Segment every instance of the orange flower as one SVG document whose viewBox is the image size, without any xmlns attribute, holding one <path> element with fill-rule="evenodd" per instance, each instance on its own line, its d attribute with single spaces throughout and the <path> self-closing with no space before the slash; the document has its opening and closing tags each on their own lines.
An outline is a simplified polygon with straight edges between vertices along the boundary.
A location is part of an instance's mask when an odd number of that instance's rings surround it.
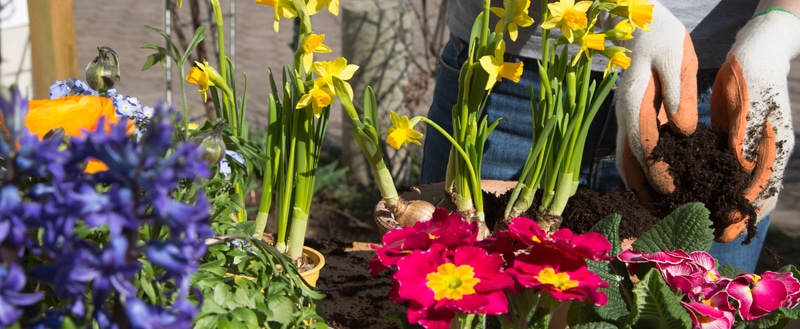
<svg viewBox="0 0 800 329">
<path fill-rule="evenodd" d="M 52 129 L 63 128 L 66 135 L 76 137 L 83 136 L 85 131 L 93 131 L 97 129 L 98 122 L 102 116 L 106 118 L 105 125 L 106 132 L 110 130 L 111 125 L 116 124 L 121 119 L 117 115 L 112 101 L 108 98 L 99 96 L 69 96 L 52 100 L 30 100 L 28 113 L 25 121 L 25 125 L 31 133 L 37 135 L 40 139 Z M 91 173 L 108 170 L 104 163 L 92 159 L 87 165 L 86 172 Z M 132 133 L 134 129 L 133 122 L 128 121 L 128 132 Z"/>
</svg>

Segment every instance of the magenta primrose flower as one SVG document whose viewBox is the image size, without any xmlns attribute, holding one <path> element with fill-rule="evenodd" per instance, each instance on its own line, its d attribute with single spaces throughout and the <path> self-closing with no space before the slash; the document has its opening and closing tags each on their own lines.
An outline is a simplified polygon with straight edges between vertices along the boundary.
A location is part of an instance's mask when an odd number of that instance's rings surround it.
<svg viewBox="0 0 800 329">
<path fill-rule="evenodd" d="M 581 301 L 588 300 L 599 306 L 605 305 L 607 301 L 607 295 L 598 288 L 608 287 L 608 283 L 602 280 L 599 275 L 589 271 L 585 259 L 572 257 L 560 249 L 543 246 L 533 246 L 530 252 L 519 256 L 514 260 L 513 267 L 507 270 L 519 285 L 548 293 L 558 301 L 573 300 Z"/>
<path fill-rule="evenodd" d="M 694 301 L 701 300 L 706 296 L 710 296 L 725 287 L 730 280 L 721 275 L 715 268 L 714 258 L 709 253 L 698 251 L 687 254 L 684 250 L 663 251 L 650 254 L 633 250 L 625 250 L 617 256 L 620 260 L 629 264 L 629 269 L 632 273 L 636 272 L 636 263 L 652 263 L 660 272 L 669 287 L 680 291 Z"/>
<path fill-rule="evenodd" d="M 721 291 L 708 300 L 701 302 L 687 302 L 681 301 L 680 303 L 689 314 L 692 320 L 694 328 L 709 329 L 728 329 L 732 328 L 735 320 L 735 316 L 728 302 L 728 293 Z"/>
<path fill-rule="evenodd" d="M 768 271 L 759 276 L 751 273 L 745 273 L 734 277 L 727 287 L 728 294 L 736 301 L 738 311 L 741 317 L 746 320 L 755 320 L 781 307 L 791 308 L 797 305 L 800 298 L 800 282 L 790 272 L 782 273 Z"/>
<path fill-rule="evenodd" d="M 372 259 L 368 265 L 372 276 L 376 275 L 384 269 L 395 267 L 399 259 L 410 254 L 415 250 L 427 250 L 434 244 L 440 244 L 450 249 L 454 249 L 460 246 L 469 245 L 476 241 L 478 229 L 477 222 L 466 222 L 459 213 L 449 214 L 445 208 L 437 208 L 430 220 L 416 223 L 412 226 L 393 229 L 385 234 L 382 239 L 382 246 L 377 248 L 376 257 Z"/>
<path fill-rule="evenodd" d="M 464 313 L 498 315 L 508 311 L 508 302 L 505 292 L 513 287 L 514 282 L 503 270 L 503 258 L 498 254 L 488 254 L 486 250 L 473 246 L 461 246 L 451 250 L 440 244 L 434 244 L 428 251 L 416 250 L 397 262 L 397 272 L 394 276 L 396 295 L 399 299 L 410 302 L 407 316 L 410 323 L 421 325 L 426 328 L 449 328 L 457 312 Z"/>
</svg>

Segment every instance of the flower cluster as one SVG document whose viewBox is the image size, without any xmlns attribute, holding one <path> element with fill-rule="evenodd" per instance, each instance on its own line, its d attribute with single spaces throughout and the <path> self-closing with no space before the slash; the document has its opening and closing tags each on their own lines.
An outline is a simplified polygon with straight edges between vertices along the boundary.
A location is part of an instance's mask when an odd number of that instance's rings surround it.
<svg viewBox="0 0 800 329">
<path fill-rule="evenodd" d="M 104 115 L 98 117 L 93 129 L 67 140 L 33 135 L 25 126 L 29 103 L 14 89 L 3 89 L 0 104 L 4 134 L 0 140 L 0 158 L 4 159 L 0 192 L 0 254 L 4 263 L 0 268 L 0 326 L 5 327 L 22 320 L 26 325 L 58 323 L 68 317 L 80 326 L 89 326 L 93 322 L 103 329 L 129 322 L 131 327 L 189 327 L 200 306 L 190 301 L 189 277 L 197 268 L 197 261 L 205 252 L 204 239 L 211 234 L 208 222 L 209 205 L 201 191 L 188 198 L 174 192 L 210 174 L 196 146 L 188 143 L 173 145 L 171 141 L 173 126 L 169 116 L 170 109 L 163 103 L 156 106 L 146 133 L 137 141 L 130 137 L 127 120 L 111 123 L 114 118 Z M 91 174 L 84 171 L 87 162 L 92 159 L 100 162 L 108 169 Z M 38 301 L 47 305 L 28 309 L 23 319 L 23 308 Z"/>
<path fill-rule="evenodd" d="M 510 306 L 517 311 L 521 307 L 514 304 L 520 295 L 532 294 L 541 301 L 539 307 L 554 311 L 556 306 L 543 302 L 550 299 L 560 302 L 569 300 L 588 301 L 598 305 L 606 304 L 606 295 L 597 289 L 608 286 L 600 277 L 587 269 L 587 260 L 607 260 L 611 245 L 605 237 L 597 233 L 577 235 L 565 228 L 549 236 L 530 218 L 518 217 L 504 230 L 497 230 L 497 236 L 479 242 L 477 222 L 466 222 L 459 214 L 448 215 L 446 209 L 438 208 L 429 221 L 418 222 L 413 226 L 397 228 L 385 234 L 380 247 L 368 267 L 374 276 L 387 268 L 396 269 L 389 298 L 398 303 L 409 302 L 408 321 L 429 328 L 449 328 L 454 318 L 459 314 L 507 315 L 500 320 L 519 324 L 528 321 L 527 315 L 509 313 Z M 535 310 L 537 305 L 528 305 L 529 311 Z"/>
<path fill-rule="evenodd" d="M 682 294 L 681 304 L 689 314 L 696 328 L 732 328 L 737 317 L 743 320 L 750 321 L 756 320 L 780 308 L 791 308 L 796 306 L 800 300 L 800 283 L 791 272 L 780 273 L 768 271 L 761 275 L 750 273 L 743 273 L 731 278 L 723 276 L 716 270 L 714 258 L 705 252 L 697 251 L 688 254 L 681 250 L 656 252 L 651 254 L 628 249 L 617 256 L 620 260 L 629 264 L 629 271 L 634 274 L 643 263 L 653 265 L 661 274 L 668 286 Z"/>
<path fill-rule="evenodd" d="M 143 106 L 141 102 L 135 97 L 116 93 L 116 89 L 108 89 L 107 95 L 110 100 L 109 104 L 113 106 L 114 112 L 117 117 L 126 118 L 136 126 L 137 131 L 137 135 L 142 135 L 146 122 L 154 115 L 154 108 L 150 106 Z M 73 99 L 91 99 L 86 97 L 74 97 L 77 96 L 97 96 L 98 100 L 105 97 L 98 97 L 99 93 L 91 88 L 84 82 L 75 78 L 68 80 L 58 80 L 50 86 L 50 99 L 56 107 L 65 108 L 62 103 L 66 100 Z M 97 121 L 97 117 L 90 116 L 86 119 Z M 37 100 L 33 102 L 49 103 L 47 101 L 41 100 Z M 107 120 L 112 120 L 116 122 L 117 118 L 108 117 Z M 70 134 L 74 137 L 78 134 Z"/>
</svg>

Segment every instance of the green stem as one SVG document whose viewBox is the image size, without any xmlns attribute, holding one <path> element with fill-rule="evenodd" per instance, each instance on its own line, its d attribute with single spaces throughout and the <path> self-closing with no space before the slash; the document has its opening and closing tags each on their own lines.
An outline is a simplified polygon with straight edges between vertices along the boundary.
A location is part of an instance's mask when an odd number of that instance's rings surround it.
<svg viewBox="0 0 800 329">
<path fill-rule="evenodd" d="M 184 139 L 188 140 L 189 133 L 188 124 L 188 116 L 189 118 L 188 109 L 188 102 L 185 87 L 185 82 L 184 69 L 183 67 L 184 63 L 177 63 L 180 79 L 180 87 L 182 100 L 183 114 L 183 121 Z"/>
<path fill-rule="evenodd" d="M 464 159 L 464 163 L 468 168 L 469 175 L 471 180 L 477 184 L 479 181 L 479 177 L 477 177 L 473 167 L 469 160 L 470 159 L 467 154 L 449 133 L 440 126 L 431 120 L 426 117 L 420 117 L 422 121 L 426 123 L 435 129 L 443 135 L 447 139 L 448 139 L 456 150 Z"/>
</svg>

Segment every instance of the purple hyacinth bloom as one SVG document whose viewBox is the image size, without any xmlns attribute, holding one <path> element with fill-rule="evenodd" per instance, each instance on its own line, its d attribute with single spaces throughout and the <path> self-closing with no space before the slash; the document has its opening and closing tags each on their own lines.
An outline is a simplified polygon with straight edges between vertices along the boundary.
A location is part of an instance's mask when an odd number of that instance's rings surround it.
<svg viewBox="0 0 800 329">
<path fill-rule="evenodd" d="M 25 235 L 27 228 L 24 221 L 26 209 L 20 196 L 20 192 L 16 186 L 10 185 L 0 188 L 0 244 L 4 244 L 7 246 L 20 246 L 23 244 Z"/>
<path fill-rule="evenodd" d="M 70 95 L 72 88 L 72 84 L 68 81 L 61 80 L 57 80 L 49 87 L 49 95 L 51 100 L 65 97 Z"/>
<path fill-rule="evenodd" d="M 8 268 L 0 266 L 0 327 L 6 327 L 16 322 L 22 316 L 22 310 L 18 309 L 19 306 L 25 306 L 33 304 L 39 301 L 43 297 L 43 292 L 31 293 L 21 293 L 20 291 L 25 286 L 26 278 L 22 268 L 13 262 Z"/>
</svg>

